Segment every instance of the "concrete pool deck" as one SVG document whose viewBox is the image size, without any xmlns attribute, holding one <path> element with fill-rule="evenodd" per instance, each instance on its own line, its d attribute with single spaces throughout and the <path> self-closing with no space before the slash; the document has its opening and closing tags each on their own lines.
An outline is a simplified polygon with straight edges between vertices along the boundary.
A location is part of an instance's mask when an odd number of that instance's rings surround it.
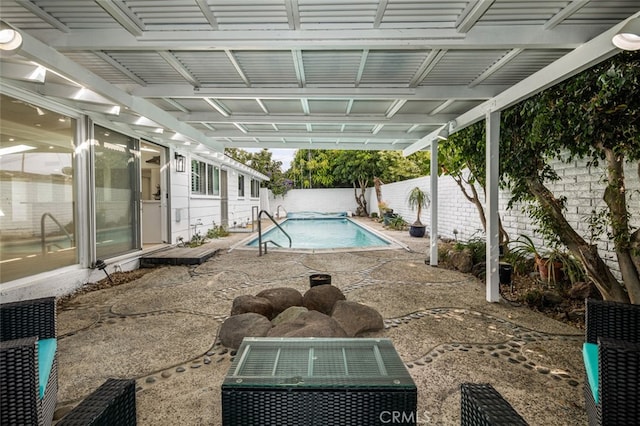
<svg viewBox="0 0 640 426">
<path fill-rule="evenodd" d="M 391 338 L 418 388 L 418 424 L 459 424 L 460 384 L 464 382 L 487 382 L 492 384 L 531 425 L 587 424 L 583 396 L 582 331 L 529 310 L 505 302 L 490 304 L 485 301 L 484 283 L 469 275 L 425 265 L 430 240 L 410 238 L 407 231 L 384 231 L 382 225 L 367 219 L 358 220 L 406 244 L 410 249 L 315 253 L 280 252 L 270 249 L 267 255 L 258 258 L 257 249 L 225 251 L 247 235 L 239 234 L 209 243 L 225 249 L 202 265 L 160 267 L 130 283 L 77 296 L 58 314 L 59 352 L 59 377 L 58 410 L 63 411 L 80 401 L 109 377 L 136 378 L 138 425 L 217 425 L 221 423 L 220 387 L 235 353 L 215 343 L 218 329 L 230 312 L 232 300 L 237 296 L 275 287 L 292 287 L 304 292 L 309 288 L 308 275 L 319 272 L 332 274 L 332 284 L 342 289 L 347 298 L 376 308 L 385 320 L 385 329 L 366 336 Z"/>
</svg>

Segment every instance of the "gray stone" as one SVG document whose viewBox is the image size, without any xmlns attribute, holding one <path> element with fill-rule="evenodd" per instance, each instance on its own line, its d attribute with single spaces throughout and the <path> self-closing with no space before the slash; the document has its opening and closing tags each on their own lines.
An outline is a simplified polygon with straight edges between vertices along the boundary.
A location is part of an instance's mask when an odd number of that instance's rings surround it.
<svg viewBox="0 0 640 426">
<path fill-rule="evenodd" d="M 309 311 L 300 315 L 294 320 L 283 323 L 272 328 L 267 335 L 270 337 L 348 337 L 346 333 L 334 319 L 324 314 L 317 311 Z M 328 285 L 314 287 L 328 287 Z"/>
<path fill-rule="evenodd" d="M 330 316 L 335 304 L 338 300 L 346 300 L 346 298 L 342 292 L 336 287 L 332 285 L 320 285 L 322 286 L 311 287 L 305 294 L 303 300 L 303 306 L 304 306 L 311 311 L 314 310 Z"/>
<path fill-rule="evenodd" d="M 593 297 L 597 293 L 597 289 L 592 282 L 576 282 L 570 288 L 567 293 L 570 298 L 580 300 L 585 300 L 586 298 Z"/>
<path fill-rule="evenodd" d="M 164 371 L 161 373 L 161 377 L 166 378 L 167 378 L 171 377 L 172 373 L 168 371 Z"/>
<path fill-rule="evenodd" d="M 276 316 L 291 306 L 303 306 L 303 295 L 297 290 L 292 288 L 280 287 L 279 288 L 275 288 L 264 290 L 257 294 L 256 297 L 260 297 L 268 299 L 273 307 L 273 316 Z"/>
<path fill-rule="evenodd" d="M 269 299 L 250 295 L 243 295 L 236 297 L 233 301 L 230 315 L 232 316 L 250 312 L 256 313 L 264 316 L 270 319 L 274 318 L 274 309 Z"/>
<path fill-rule="evenodd" d="M 272 320 L 272 324 L 275 326 L 285 322 L 288 322 L 294 320 L 303 313 L 308 312 L 308 309 L 302 306 L 291 306 L 281 313 L 276 317 Z"/>
<path fill-rule="evenodd" d="M 349 337 L 354 337 L 363 332 L 368 331 L 374 331 L 381 330 L 384 326 L 384 322 L 382 316 L 374 309 L 368 306 L 355 302 L 342 300 L 338 300 L 335 304 L 331 317 L 342 327 Z"/>
<path fill-rule="evenodd" d="M 449 251 L 447 259 L 455 269 L 463 273 L 468 273 L 472 271 L 473 267 L 473 261 L 472 252 L 467 249 L 462 250 L 453 250 Z"/>
<path fill-rule="evenodd" d="M 243 314 L 235 315 L 229 318 L 221 325 L 219 334 L 222 344 L 231 348 L 238 348 L 244 337 L 265 337 L 273 325 L 268 318 L 262 315 L 255 313 L 245 313 Z"/>
</svg>

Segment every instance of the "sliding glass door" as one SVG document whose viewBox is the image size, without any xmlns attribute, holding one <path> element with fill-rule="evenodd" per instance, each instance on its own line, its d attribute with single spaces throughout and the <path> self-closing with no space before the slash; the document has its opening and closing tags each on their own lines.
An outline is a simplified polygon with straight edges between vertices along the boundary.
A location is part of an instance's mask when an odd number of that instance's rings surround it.
<svg viewBox="0 0 640 426">
<path fill-rule="evenodd" d="M 140 153 L 138 140 L 97 125 L 94 128 L 94 157 L 95 205 L 96 255 L 98 259 L 103 259 L 126 253 L 141 248 L 139 226 L 140 208 Z"/>
</svg>

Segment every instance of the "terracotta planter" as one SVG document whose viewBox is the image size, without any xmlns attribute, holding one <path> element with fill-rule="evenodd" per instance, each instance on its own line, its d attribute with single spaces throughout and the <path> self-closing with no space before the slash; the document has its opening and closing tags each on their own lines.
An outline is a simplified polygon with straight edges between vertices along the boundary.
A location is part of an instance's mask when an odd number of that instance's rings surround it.
<svg viewBox="0 0 640 426">
<path fill-rule="evenodd" d="M 552 263 L 554 264 L 549 266 L 549 260 L 545 258 L 535 257 L 535 263 L 541 279 L 545 282 L 561 282 L 564 276 L 563 264 L 557 261 Z"/>
</svg>

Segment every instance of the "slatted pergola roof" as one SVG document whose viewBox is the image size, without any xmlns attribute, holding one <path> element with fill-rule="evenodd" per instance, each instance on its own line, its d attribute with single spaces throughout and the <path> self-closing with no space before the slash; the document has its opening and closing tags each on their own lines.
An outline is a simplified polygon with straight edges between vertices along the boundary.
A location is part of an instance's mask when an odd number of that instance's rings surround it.
<svg viewBox="0 0 640 426">
<path fill-rule="evenodd" d="M 425 148 L 440 129 L 456 130 L 482 118 L 488 109 L 501 109 L 619 52 L 610 41 L 617 28 L 640 11 L 639 0 L 442 0 L 29 0 L 0 0 L 0 18 L 24 34 L 24 43 L 17 55 L 2 58 L 0 72 L 3 87 L 35 93 L 90 114 L 100 122 L 114 125 L 151 141 L 162 141 L 192 149 L 220 151 L 225 147 L 256 148 L 375 149 L 403 150 L 407 154 Z M 39 80 L 30 79 L 39 64 L 49 71 Z"/>
</svg>

